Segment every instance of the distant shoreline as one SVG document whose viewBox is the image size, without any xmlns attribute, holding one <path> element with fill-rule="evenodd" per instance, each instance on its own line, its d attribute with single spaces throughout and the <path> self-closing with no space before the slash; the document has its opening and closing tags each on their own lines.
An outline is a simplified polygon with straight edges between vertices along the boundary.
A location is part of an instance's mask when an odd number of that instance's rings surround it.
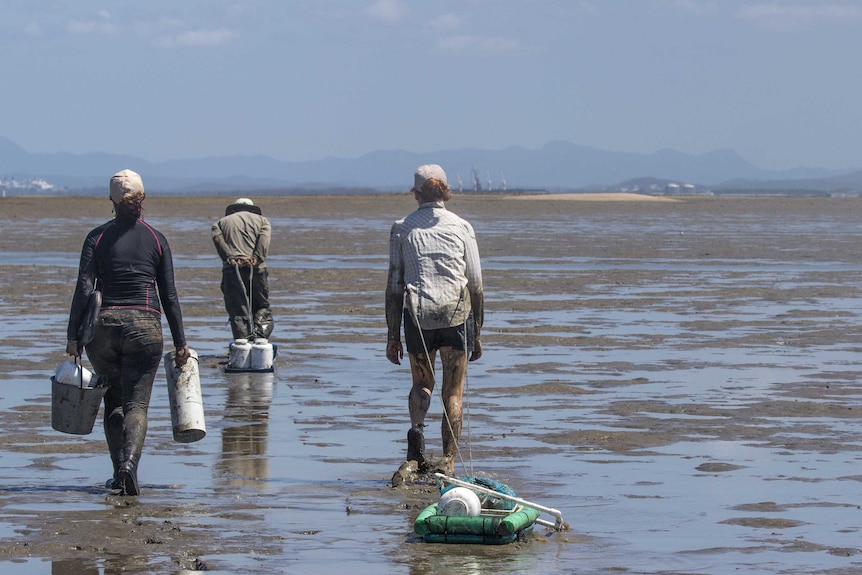
<svg viewBox="0 0 862 575">
<path fill-rule="evenodd" d="M 603 193 L 571 193 L 549 194 L 536 194 L 514 195 L 508 197 L 518 200 L 533 200 L 576 201 L 603 201 L 638 202 L 642 201 L 649 202 L 676 202 L 685 198 L 678 196 L 674 197 L 660 196 L 620 192 L 605 192 Z"/>
<path fill-rule="evenodd" d="M 627 201 L 672 202 L 705 196 L 658 196 L 643 194 L 621 192 L 521 193 L 494 192 L 464 193 L 453 192 L 453 200 L 468 198 L 487 198 L 521 200 L 584 201 Z M 275 198 L 322 198 L 397 197 L 407 192 L 328 193 L 308 193 L 274 194 L 246 192 L 239 191 L 231 194 L 223 193 L 200 194 L 162 193 L 156 191 L 147 193 L 148 199 L 201 199 L 208 198 L 257 197 L 270 199 Z M 107 198 L 107 191 L 103 194 L 90 193 L 86 194 L 21 194 L 2 196 L 0 200 L 21 200 L 62 201 L 80 199 Z"/>
<path fill-rule="evenodd" d="M 453 190 L 453 199 L 478 198 L 555 201 L 674 202 L 712 198 L 823 198 L 856 198 L 858 194 L 798 193 L 753 192 L 749 193 L 735 192 L 731 193 L 658 195 L 629 192 L 602 191 L 594 192 L 566 192 L 534 191 L 514 192 L 510 191 L 460 192 Z M 227 198 L 235 197 L 266 198 L 328 198 L 397 197 L 408 194 L 406 190 L 329 189 L 323 190 L 247 190 L 195 192 L 166 192 L 155 189 L 146 191 L 149 198 L 175 199 Z M 90 189 L 57 193 L 38 193 L 4 194 L 0 197 L 0 201 L 18 199 L 57 200 L 66 200 L 107 197 L 107 190 Z"/>
</svg>

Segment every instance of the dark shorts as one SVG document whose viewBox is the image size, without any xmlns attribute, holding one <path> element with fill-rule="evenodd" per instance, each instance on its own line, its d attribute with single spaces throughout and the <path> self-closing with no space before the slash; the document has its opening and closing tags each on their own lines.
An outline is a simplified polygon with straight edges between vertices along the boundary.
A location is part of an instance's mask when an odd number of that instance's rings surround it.
<svg viewBox="0 0 862 575">
<path fill-rule="evenodd" d="M 472 314 L 466 323 L 451 327 L 438 329 L 420 330 L 409 313 L 405 309 L 403 322 L 406 347 L 408 353 L 416 355 L 425 353 L 426 349 L 430 352 L 445 347 L 450 347 L 457 350 L 465 350 L 472 352 L 474 345 Z"/>
</svg>

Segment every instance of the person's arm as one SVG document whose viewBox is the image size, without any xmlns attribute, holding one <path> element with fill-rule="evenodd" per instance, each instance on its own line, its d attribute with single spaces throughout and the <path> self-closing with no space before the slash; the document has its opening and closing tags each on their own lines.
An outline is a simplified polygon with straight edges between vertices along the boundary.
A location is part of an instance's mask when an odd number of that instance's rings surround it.
<svg viewBox="0 0 862 575">
<path fill-rule="evenodd" d="M 180 368 L 187 362 L 189 355 L 189 349 L 185 337 L 181 307 L 176 289 L 171 249 L 166 239 L 160 238 L 163 252 L 160 260 L 156 278 L 161 304 L 172 335 L 173 342 L 175 349 L 175 365 Z"/>
<path fill-rule="evenodd" d="M 390 362 L 398 365 L 403 357 L 403 347 L 400 339 L 401 325 L 404 301 L 404 274 L 400 242 L 400 227 L 397 223 L 391 228 L 389 250 L 389 270 L 385 295 L 385 313 L 387 324 L 387 340 L 386 355 Z"/>
<path fill-rule="evenodd" d="M 271 239 L 271 224 L 265 217 L 261 217 L 262 221 L 260 230 L 257 237 L 257 241 L 253 252 L 254 264 L 259 266 L 264 263 L 267 257 Z"/>
<path fill-rule="evenodd" d="M 77 343 L 77 334 L 86 309 L 87 299 L 94 289 L 97 269 L 95 257 L 95 248 L 96 234 L 90 233 L 85 240 L 81 252 L 77 282 L 71 305 L 67 330 L 67 338 L 66 353 L 75 357 L 79 357 L 83 350 Z"/>
<path fill-rule="evenodd" d="M 230 248 L 225 239 L 220 224 L 220 220 L 212 225 L 211 231 L 213 242 L 219 256 L 224 263 L 227 263 L 229 258 Z"/>
<path fill-rule="evenodd" d="M 474 326 L 475 341 L 473 353 L 471 354 L 470 361 L 474 361 L 480 358 L 482 354 L 481 331 L 484 320 L 484 299 L 482 273 L 478 247 L 472 226 L 468 222 L 467 227 L 468 232 L 465 244 L 465 257 L 466 269 L 465 273 L 468 282 L 467 286 L 470 296 L 472 315 Z"/>
</svg>

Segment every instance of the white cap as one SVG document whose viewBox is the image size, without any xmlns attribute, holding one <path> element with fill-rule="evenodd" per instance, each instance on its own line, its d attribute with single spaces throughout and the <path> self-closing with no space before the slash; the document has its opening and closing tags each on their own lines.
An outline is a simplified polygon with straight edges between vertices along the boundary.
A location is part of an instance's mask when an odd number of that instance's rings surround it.
<svg viewBox="0 0 862 575">
<path fill-rule="evenodd" d="M 127 195 L 144 195 L 144 188 L 141 177 L 137 172 L 127 169 L 118 172 L 110 179 L 110 197 L 114 204 L 120 204 Z"/>
<path fill-rule="evenodd" d="M 448 186 L 446 175 L 442 167 L 436 164 L 429 164 L 418 167 L 414 175 L 414 183 L 413 190 L 420 191 L 421 193 L 422 187 L 427 180 L 434 179 L 441 181 Z"/>
</svg>

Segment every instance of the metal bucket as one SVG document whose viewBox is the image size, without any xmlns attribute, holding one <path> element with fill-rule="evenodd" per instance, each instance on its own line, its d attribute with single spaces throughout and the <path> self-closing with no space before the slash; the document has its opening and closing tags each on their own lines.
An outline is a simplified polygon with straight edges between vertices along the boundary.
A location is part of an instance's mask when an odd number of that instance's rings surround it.
<svg viewBox="0 0 862 575">
<path fill-rule="evenodd" d="M 167 352 L 164 357 L 164 364 L 167 378 L 173 437 L 176 442 L 183 443 L 189 443 L 201 440 L 206 434 L 206 430 L 199 375 L 198 356 L 194 350 L 189 350 L 190 357 L 182 368 L 177 368 L 174 364 L 175 351 Z"/>
<path fill-rule="evenodd" d="M 102 399 L 108 387 L 82 387 L 78 384 L 62 383 L 51 377 L 52 387 L 52 429 L 69 434 L 86 435 L 92 432 Z"/>
</svg>

